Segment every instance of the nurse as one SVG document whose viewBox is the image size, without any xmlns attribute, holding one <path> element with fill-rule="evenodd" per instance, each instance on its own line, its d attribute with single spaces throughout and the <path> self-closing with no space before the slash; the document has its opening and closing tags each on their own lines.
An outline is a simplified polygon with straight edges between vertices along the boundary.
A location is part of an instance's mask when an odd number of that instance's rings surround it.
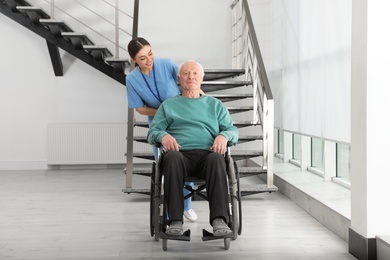
<svg viewBox="0 0 390 260">
<path fill-rule="evenodd" d="M 128 102 L 128 107 L 133 108 L 142 115 L 148 116 L 148 123 L 150 128 L 151 123 L 158 108 L 164 100 L 180 94 L 180 90 L 178 86 L 178 65 L 169 59 L 154 58 L 154 53 L 148 41 L 141 37 L 136 37 L 129 42 L 128 47 L 128 52 L 131 58 L 131 62 L 135 63 L 136 67 L 133 71 L 126 76 L 126 83 Z M 189 221 L 193 222 L 197 220 L 197 213 L 192 209 L 191 202 L 191 198 L 184 201 L 184 210 L 183 214 Z M 157 156 L 157 148 L 153 145 L 153 152 L 156 159 Z M 184 196 L 190 192 L 183 188 Z M 194 183 L 186 183 L 187 185 L 194 186 Z"/>
</svg>

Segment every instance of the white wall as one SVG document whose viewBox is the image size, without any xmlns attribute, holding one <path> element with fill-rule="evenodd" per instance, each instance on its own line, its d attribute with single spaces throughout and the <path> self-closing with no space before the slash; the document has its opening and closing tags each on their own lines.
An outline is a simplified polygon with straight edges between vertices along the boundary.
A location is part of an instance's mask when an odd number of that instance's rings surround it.
<svg viewBox="0 0 390 260">
<path fill-rule="evenodd" d="M 350 143 L 350 118 L 351 30 L 352 0 L 249 0 L 255 27 L 269 77 L 275 100 L 275 126 L 290 131 L 342 142 Z"/>
<path fill-rule="evenodd" d="M 0 30 L 3 34 L 0 50 L 1 59 L 0 66 L 0 83 L 1 87 L 0 102 L 0 170 L 13 169 L 47 169 L 47 125 L 51 123 L 123 123 L 127 121 L 127 100 L 125 87 L 108 77 L 62 51 L 65 76 L 55 78 L 45 40 L 36 35 L 3 15 L 0 15 Z M 191 58 L 199 61 L 207 68 L 230 68 L 230 2 L 219 0 L 210 1 L 206 0 L 193 1 L 173 0 L 161 1 L 141 0 L 140 5 L 140 20 L 139 35 L 148 39 L 152 44 L 156 57 L 170 57 L 178 63 Z"/>
</svg>

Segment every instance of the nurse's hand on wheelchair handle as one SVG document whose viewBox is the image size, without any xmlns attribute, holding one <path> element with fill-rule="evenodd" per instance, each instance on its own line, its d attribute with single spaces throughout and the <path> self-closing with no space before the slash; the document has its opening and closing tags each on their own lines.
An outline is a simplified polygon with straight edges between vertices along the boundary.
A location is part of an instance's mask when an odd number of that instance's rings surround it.
<svg viewBox="0 0 390 260">
<path fill-rule="evenodd" d="M 177 142 L 175 138 L 169 134 L 166 135 L 162 137 L 161 143 L 166 151 L 175 151 L 173 150 L 179 151 L 180 147 L 181 147 Z"/>
</svg>

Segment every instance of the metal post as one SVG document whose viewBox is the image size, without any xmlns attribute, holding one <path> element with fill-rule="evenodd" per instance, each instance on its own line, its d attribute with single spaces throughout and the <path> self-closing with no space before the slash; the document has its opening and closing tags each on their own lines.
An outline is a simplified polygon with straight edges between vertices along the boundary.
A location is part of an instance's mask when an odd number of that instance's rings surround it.
<svg viewBox="0 0 390 260">
<path fill-rule="evenodd" d="M 118 0 L 116 0 L 115 3 L 115 57 L 118 58 L 119 58 L 119 7 Z"/>
<path fill-rule="evenodd" d="M 51 6 L 51 16 L 50 14 L 51 18 L 51 19 L 55 19 L 55 13 L 54 15 L 55 8 L 54 7 L 55 5 L 54 0 L 51 0 L 50 4 Z"/>
<path fill-rule="evenodd" d="M 129 192 L 132 187 L 133 164 L 133 150 L 134 128 L 134 109 L 130 108 L 128 108 L 127 139 L 127 143 L 126 164 L 126 187 L 125 192 Z M 135 0 L 134 3 L 133 27 L 133 31 L 132 38 L 137 37 L 138 31 L 138 20 L 139 4 L 139 0 Z M 133 63 L 132 62 L 130 69 L 131 72 L 135 67 Z"/>
<path fill-rule="evenodd" d="M 126 158 L 127 156 L 126 165 L 126 191 L 130 191 L 128 190 L 132 188 L 133 162 L 133 144 L 134 124 L 134 109 L 130 108 L 128 108 L 128 122 L 127 127 L 128 125 L 127 134 L 127 149 Z"/>
</svg>

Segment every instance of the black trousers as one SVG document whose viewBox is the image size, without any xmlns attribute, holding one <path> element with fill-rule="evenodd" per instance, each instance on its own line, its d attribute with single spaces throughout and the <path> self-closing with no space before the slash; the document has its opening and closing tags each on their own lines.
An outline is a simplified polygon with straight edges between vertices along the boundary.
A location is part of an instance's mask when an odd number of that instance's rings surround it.
<svg viewBox="0 0 390 260">
<path fill-rule="evenodd" d="M 170 221 L 183 221 L 184 202 L 183 189 L 186 176 L 193 177 L 197 177 L 205 180 L 210 213 L 209 220 L 211 225 L 214 219 L 218 217 L 223 218 L 227 223 L 228 217 L 228 189 L 226 168 L 226 164 L 223 155 L 206 150 L 190 150 L 186 151 L 170 151 L 165 154 L 163 158 L 164 186 L 164 192 L 167 203 L 168 214 Z"/>
</svg>

